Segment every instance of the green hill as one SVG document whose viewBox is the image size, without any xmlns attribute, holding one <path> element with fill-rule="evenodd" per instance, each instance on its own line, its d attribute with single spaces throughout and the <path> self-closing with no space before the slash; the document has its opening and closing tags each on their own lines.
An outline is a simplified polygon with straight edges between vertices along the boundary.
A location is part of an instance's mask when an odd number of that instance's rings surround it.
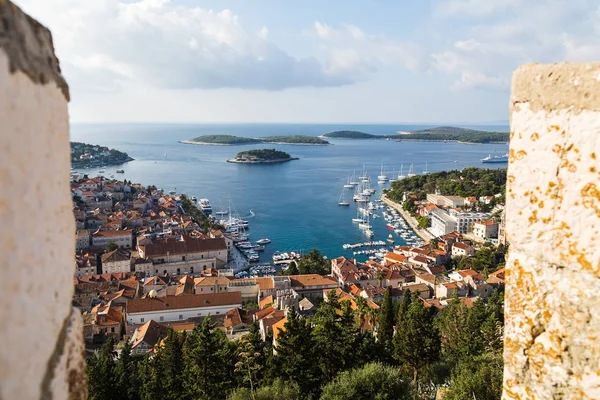
<svg viewBox="0 0 600 400">
<path fill-rule="evenodd" d="M 229 135 L 204 135 L 191 139 L 181 141 L 181 143 L 192 144 L 208 144 L 231 145 L 238 145 L 264 143 L 275 143 L 296 144 L 319 145 L 331 144 L 327 141 L 317 137 L 302 135 L 280 136 L 272 136 L 256 138 L 248 138 Z"/>
<path fill-rule="evenodd" d="M 384 138 L 384 136 L 370 134 L 365 132 L 346 130 L 341 131 L 336 131 L 327 133 L 322 136 L 330 138 L 337 138 L 358 139 L 367 139 L 380 138 Z"/>
</svg>

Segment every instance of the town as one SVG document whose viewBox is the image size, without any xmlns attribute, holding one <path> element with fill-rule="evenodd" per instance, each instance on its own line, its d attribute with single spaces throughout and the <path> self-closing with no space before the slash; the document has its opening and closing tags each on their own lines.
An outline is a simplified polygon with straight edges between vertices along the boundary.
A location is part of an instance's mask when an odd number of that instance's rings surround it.
<svg viewBox="0 0 600 400">
<path fill-rule="evenodd" d="M 190 198 L 150 186 L 100 177 L 89 178 L 73 174 L 71 185 L 77 231 L 75 238 L 76 247 L 73 303 L 84 316 L 84 334 L 88 357 L 96 354 L 104 343 L 128 343 L 132 354 L 147 355 L 159 351 L 170 331 L 190 334 L 207 319 L 230 340 L 239 340 L 253 331 L 277 351 L 277 340 L 287 328 L 291 309 L 296 317 L 312 319 L 332 296 L 339 302 L 347 301 L 360 330 L 376 338 L 382 328 L 382 308 L 386 302 L 401 304 L 407 298 L 417 300 L 437 317 L 456 300 L 469 309 L 494 295 L 496 303 L 504 287 L 504 256 L 506 252 L 501 196 L 464 197 L 429 193 L 420 200 L 418 194 L 404 193 L 400 204 L 382 196 L 389 212 L 383 214 L 392 221 L 399 213 L 426 243 L 421 246 L 391 246 L 382 258 L 373 257 L 365 262 L 342 256 L 328 260 L 317 253 L 316 268 L 300 268 L 304 260 L 287 260 L 288 265 L 275 276 L 239 277 L 239 244 L 238 233 L 231 233 L 201 213 L 197 207 L 189 210 Z"/>
</svg>

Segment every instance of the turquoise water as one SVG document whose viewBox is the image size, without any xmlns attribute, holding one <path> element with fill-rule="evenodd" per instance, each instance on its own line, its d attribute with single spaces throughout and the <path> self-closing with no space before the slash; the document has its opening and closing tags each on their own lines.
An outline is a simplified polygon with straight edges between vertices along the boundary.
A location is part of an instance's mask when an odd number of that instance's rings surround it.
<svg viewBox="0 0 600 400">
<path fill-rule="evenodd" d="M 305 125 L 283 124 L 206 124 L 199 125 L 169 124 L 106 124 L 82 125 L 74 124 L 71 131 L 71 140 L 108 146 L 128 153 L 135 160 L 120 167 L 104 168 L 108 173 L 122 167 L 126 172 L 115 177 L 182 193 L 209 198 L 215 210 L 221 204 L 226 206 L 229 198 L 237 212 L 250 220 L 250 240 L 256 240 L 268 236 L 272 241 L 260 261 L 268 262 L 273 251 L 307 251 L 315 247 L 329 257 L 352 256 L 352 252 L 343 250 L 342 244 L 367 241 L 366 237 L 351 220 L 356 214 L 355 205 L 340 208 L 337 204 L 344 183 L 354 170 L 358 174 L 364 165 L 372 179 L 372 187 L 377 188 L 379 194 L 386 185 L 377 185 L 376 180 L 382 162 L 389 177 L 404 164 L 404 174 L 412 162 L 417 173 L 424 171 L 426 161 L 430 172 L 475 166 L 501 169 L 507 165 L 482 164 L 479 160 L 489 154 L 505 154 L 508 148 L 506 144 L 475 145 L 452 143 L 369 140 L 330 140 L 333 146 L 266 145 L 287 152 L 301 160 L 275 165 L 246 165 L 225 163 L 227 159 L 244 149 L 261 148 L 265 145 L 225 146 L 206 146 L 181 144 L 177 141 L 208 134 L 228 134 L 247 137 L 296 134 L 317 135 L 340 129 L 359 130 L 376 134 L 391 134 L 399 130 L 403 131 L 428 127 L 424 125 Z M 386 240 L 389 233 L 382 218 L 372 221 L 375 234 L 374 240 Z M 506 126 L 478 126 L 473 129 L 508 131 Z M 397 245 L 404 243 L 399 236 L 393 235 Z M 90 175 L 96 175 L 97 169 L 84 170 Z M 346 189 L 346 198 L 351 200 L 352 190 Z"/>
</svg>

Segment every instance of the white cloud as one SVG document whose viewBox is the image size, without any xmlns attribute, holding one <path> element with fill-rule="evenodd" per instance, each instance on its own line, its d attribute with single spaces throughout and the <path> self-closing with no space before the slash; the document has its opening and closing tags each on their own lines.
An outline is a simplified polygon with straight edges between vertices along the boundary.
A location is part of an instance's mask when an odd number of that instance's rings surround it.
<svg viewBox="0 0 600 400">
<path fill-rule="evenodd" d="M 326 24 L 316 21 L 312 30 L 307 32 L 320 40 L 321 48 L 325 53 L 327 58 L 327 70 L 333 73 L 341 73 L 345 71 L 358 79 L 365 74 L 372 72 L 384 67 L 401 67 L 411 71 L 417 71 L 422 63 L 422 52 L 415 44 L 400 40 L 394 40 L 382 35 L 376 35 L 365 32 L 356 26 L 348 24 L 342 24 L 340 28 L 334 28 Z"/>
<path fill-rule="evenodd" d="M 237 88 L 275 90 L 297 87 L 313 86 L 317 87 L 336 86 L 353 83 L 353 78 L 343 69 L 330 69 L 314 58 L 296 59 L 268 41 L 268 29 L 264 26 L 256 33 L 247 32 L 239 17 L 227 9 L 218 12 L 197 7 L 176 5 L 170 0 L 138 0 L 132 3 L 121 0 L 97 0 L 91 1 L 69 0 L 21 0 L 20 6 L 49 26 L 53 32 L 55 45 L 68 79 L 75 91 L 80 87 L 107 87 L 113 90 L 124 81 L 139 81 L 170 89 L 209 88 Z M 88 84 L 100 79 L 107 80 L 98 85 Z"/>
<path fill-rule="evenodd" d="M 452 28 L 444 41 L 444 46 L 431 54 L 431 67 L 449 76 L 451 80 L 450 88 L 463 90 L 479 88 L 492 89 L 508 89 L 511 75 L 518 66 L 534 62 L 543 63 L 565 61 L 594 61 L 600 59 L 600 15 L 597 3 L 590 0 L 546 0 L 539 2 L 520 0 L 510 0 L 503 2 L 476 0 L 439 0 L 436 7 L 440 29 Z M 486 19 L 466 22 L 464 18 L 469 16 L 490 17 Z"/>
</svg>

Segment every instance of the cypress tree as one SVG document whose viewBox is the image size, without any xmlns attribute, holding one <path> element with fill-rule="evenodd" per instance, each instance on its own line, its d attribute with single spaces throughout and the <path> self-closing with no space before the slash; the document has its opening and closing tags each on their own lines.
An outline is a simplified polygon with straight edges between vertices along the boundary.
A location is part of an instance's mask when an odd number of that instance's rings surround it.
<svg viewBox="0 0 600 400">
<path fill-rule="evenodd" d="M 138 372 L 139 359 L 131 355 L 131 343 L 127 340 L 121 352 L 115 369 L 116 381 L 116 386 L 121 398 L 128 400 L 136 400 L 140 399 L 140 395 L 141 387 Z"/>
<path fill-rule="evenodd" d="M 391 287 L 387 287 L 385 293 L 382 305 L 380 310 L 380 314 L 379 325 L 377 331 L 377 338 L 378 340 L 384 348 L 390 348 L 391 341 L 393 336 L 394 317 L 394 313 L 393 306 L 391 296 Z"/>
<path fill-rule="evenodd" d="M 115 372 L 116 367 L 113 352 L 113 340 L 110 336 L 98 353 L 90 358 L 87 364 L 89 400 L 109 400 L 120 397 L 117 388 L 117 378 Z"/>
<path fill-rule="evenodd" d="M 397 333 L 394 338 L 395 352 L 396 358 L 412 368 L 413 372 L 413 382 L 416 392 L 419 372 L 426 366 L 438 360 L 440 349 L 440 340 L 438 331 L 434 324 L 434 310 L 426 308 L 422 301 L 412 301 L 402 321 L 397 324 Z"/>
<path fill-rule="evenodd" d="M 312 393 L 316 393 L 320 385 L 320 374 L 318 362 L 318 357 L 315 344 L 312 336 L 313 332 L 313 328 L 308 320 L 299 316 L 292 307 L 288 313 L 287 317 L 287 321 L 284 326 L 284 330 L 280 331 L 278 335 L 275 349 L 276 353 L 275 361 L 279 368 L 280 376 L 284 379 L 297 383 L 301 389 L 304 397 Z"/>
</svg>

